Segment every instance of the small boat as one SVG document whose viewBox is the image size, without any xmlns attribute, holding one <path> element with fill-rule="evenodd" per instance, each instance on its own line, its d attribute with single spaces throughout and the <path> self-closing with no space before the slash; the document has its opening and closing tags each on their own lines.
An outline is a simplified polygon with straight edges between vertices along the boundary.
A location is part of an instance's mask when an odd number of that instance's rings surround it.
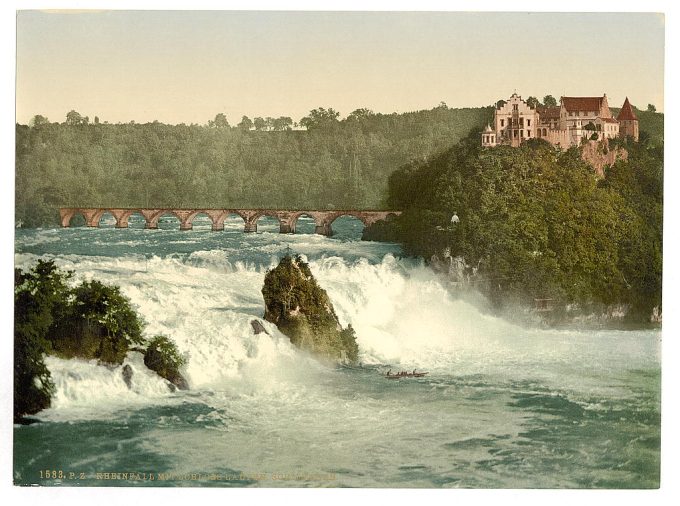
<svg viewBox="0 0 680 506">
<path fill-rule="evenodd" d="M 403 371 L 393 374 L 389 371 L 383 376 L 387 379 L 395 379 L 406 378 L 419 377 L 423 377 L 429 373 L 427 372 L 418 372 L 415 370 L 412 372 Z"/>
</svg>

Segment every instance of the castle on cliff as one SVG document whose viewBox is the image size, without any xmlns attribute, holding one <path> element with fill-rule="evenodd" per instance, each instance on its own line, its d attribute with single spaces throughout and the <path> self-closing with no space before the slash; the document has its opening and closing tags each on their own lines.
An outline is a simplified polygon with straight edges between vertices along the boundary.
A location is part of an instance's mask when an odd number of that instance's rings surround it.
<svg viewBox="0 0 680 506">
<path fill-rule="evenodd" d="M 598 141 L 619 137 L 623 138 L 630 137 L 637 142 L 639 135 L 639 122 L 628 99 L 626 99 L 617 117 L 613 117 L 609 108 L 606 93 L 601 97 L 561 97 L 559 106 L 553 107 L 531 106 L 514 92 L 505 104 L 501 100 L 495 110 L 493 125 L 487 125 L 481 136 L 482 146 L 489 147 L 500 145 L 509 145 L 516 147 L 528 139 L 537 138 L 543 139 L 554 145 L 564 148 L 580 145 L 585 139 Z"/>
</svg>

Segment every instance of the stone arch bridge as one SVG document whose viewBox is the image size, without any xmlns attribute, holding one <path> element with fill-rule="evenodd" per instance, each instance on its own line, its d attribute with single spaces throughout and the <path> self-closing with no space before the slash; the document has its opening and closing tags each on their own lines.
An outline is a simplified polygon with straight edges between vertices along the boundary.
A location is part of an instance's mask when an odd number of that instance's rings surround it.
<svg viewBox="0 0 680 506">
<path fill-rule="evenodd" d="M 106 213 L 110 213 L 116 221 L 116 228 L 127 228 L 130 217 L 135 214 L 143 216 L 146 229 L 157 229 L 160 218 L 164 216 L 174 216 L 180 220 L 180 230 L 191 230 L 193 226 L 193 221 L 198 215 L 203 214 L 208 216 L 212 222 L 212 231 L 224 231 L 224 223 L 229 215 L 239 215 L 244 221 L 244 232 L 257 232 L 257 220 L 265 216 L 272 217 L 278 220 L 280 233 L 295 233 L 298 219 L 302 216 L 307 216 L 313 219 L 315 223 L 315 233 L 329 236 L 333 235 L 332 224 L 340 216 L 347 216 L 354 217 L 362 221 L 365 226 L 400 215 L 402 211 L 360 210 L 293 210 L 271 209 L 190 209 L 168 208 L 59 208 L 62 227 L 70 227 L 71 218 L 79 214 L 83 216 L 88 227 L 99 227 L 100 218 Z"/>
</svg>

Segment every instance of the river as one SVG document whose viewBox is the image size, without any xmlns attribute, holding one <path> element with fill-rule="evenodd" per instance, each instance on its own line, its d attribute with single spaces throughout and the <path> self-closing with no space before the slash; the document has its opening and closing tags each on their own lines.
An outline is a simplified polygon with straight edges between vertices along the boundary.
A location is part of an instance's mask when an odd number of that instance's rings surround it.
<svg viewBox="0 0 680 506">
<path fill-rule="evenodd" d="M 29 268 L 39 258 L 53 258 L 60 267 L 75 270 L 75 280 L 94 278 L 120 286 L 146 321 L 147 335 L 166 334 L 189 359 L 184 371 L 192 389 L 171 394 L 160 379 L 144 368 L 140 353 L 131 352 L 125 362 L 133 368 L 132 389 L 127 388 L 120 370 L 81 360 L 46 359 L 57 388 L 52 407 L 35 415 L 39 423 L 14 426 L 14 480 L 16 484 L 103 486 L 426 487 L 541 488 L 654 488 L 659 486 L 660 440 L 660 330 L 550 330 L 526 328 L 483 312 L 473 304 L 452 295 L 428 269 L 413 259 L 401 258 L 398 245 L 357 241 L 361 226 L 352 220 L 337 220 L 333 239 L 313 234 L 280 235 L 270 223 L 252 235 L 242 233 L 243 221 L 228 219 L 224 232 L 210 232 L 210 222 L 199 219 L 193 231 L 179 231 L 177 223 L 161 223 L 161 230 L 98 228 L 16 230 L 15 256 L 16 267 Z M 291 346 L 286 337 L 265 321 L 268 334 L 254 334 L 250 322 L 263 316 L 262 282 L 266 271 L 288 250 L 304 255 L 320 285 L 327 291 L 343 326 L 351 322 L 357 334 L 362 367 L 349 368 L 325 366 Z M 429 371 L 425 378 L 388 380 L 382 376 L 388 369 Z M 312 231 L 310 222 L 298 231 Z"/>
</svg>

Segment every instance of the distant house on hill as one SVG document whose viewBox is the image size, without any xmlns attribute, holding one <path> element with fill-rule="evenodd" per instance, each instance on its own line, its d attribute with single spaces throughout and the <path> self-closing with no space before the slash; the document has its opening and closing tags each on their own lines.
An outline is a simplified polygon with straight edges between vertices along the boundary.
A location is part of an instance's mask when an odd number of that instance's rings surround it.
<svg viewBox="0 0 680 506">
<path fill-rule="evenodd" d="M 613 118 L 609 108 L 606 93 L 601 97 L 561 97 L 559 107 L 532 107 L 514 92 L 506 103 L 500 102 L 494 112 L 493 126 L 489 124 L 482 133 L 482 146 L 489 147 L 504 145 L 518 146 L 525 141 L 532 138 L 540 138 L 563 148 L 580 145 L 585 140 L 602 140 L 620 137 L 630 137 L 637 141 L 639 136 L 639 122 L 627 98 L 617 118 Z"/>
</svg>

